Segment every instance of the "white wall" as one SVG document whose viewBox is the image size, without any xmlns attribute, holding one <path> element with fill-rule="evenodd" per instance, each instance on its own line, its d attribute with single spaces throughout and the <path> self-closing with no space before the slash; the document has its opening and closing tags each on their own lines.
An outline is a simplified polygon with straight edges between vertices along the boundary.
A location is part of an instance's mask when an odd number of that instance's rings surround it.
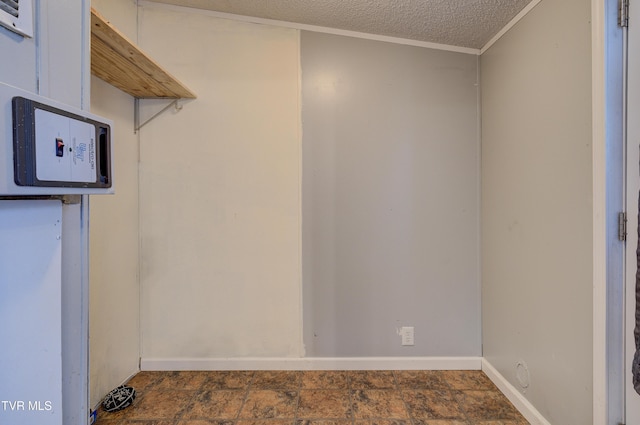
<svg viewBox="0 0 640 425">
<path fill-rule="evenodd" d="M 299 38 L 298 31 L 213 18 L 203 13 L 176 10 L 145 4 L 140 10 L 139 38 L 141 47 L 198 95 L 197 101 L 184 102 L 182 112 L 168 111 L 141 129 L 141 297 L 142 358 L 196 358 L 301 356 L 300 229 Z M 142 113 L 147 116 L 160 102 L 148 102 Z"/>
<path fill-rule="evenodd" d="M 92 408 L 112 389 L 123 382 L 138 370 L 139 350 L 139 265 L 138 168 L 138 137 L 133 132 L 134 102 L 132 97 L 99 79 L 91 77 L 91 112 L 114 120 L 113 144 L 115 156 L 113 160 L 114 170 L 115 196 L 92 196 L 90 202 L 90 404 Z M 93 6 L 131 40 L 135 40 L 137 23 L 136 19 L 137 9 L 135 0 L 93 0 Z"/>
<path fill-rule="evenodd" d="M 137 42 L 137 0 L 91 0 L 91 6 L 93 7 L 125 36 L 134 42 Z"/>
<path fill-rule="evenodd" d="M 478 75 L 478 56 L 304 31 L 301 36 L 303 121 L 303 261 L 304 337 L 308 355 L 333 357 L 412 356 L 480 356 L 479 186 Z M 397 327 L 414 326 L 415 346 L 402 346 Z"/>
<path fill-rule="evenodd" d="M 523 360 L 528 366 L 531 384 L 521 392 L 552 424 L 577 425 L 592 423 L 592 212 L 590 3 L 576 0 L 542 2 L 481 57 L 482 119 L 482 295 L 484 357 L 517 388 L 521 388 L 516 375 L 516 364 Z"/>
</svg>

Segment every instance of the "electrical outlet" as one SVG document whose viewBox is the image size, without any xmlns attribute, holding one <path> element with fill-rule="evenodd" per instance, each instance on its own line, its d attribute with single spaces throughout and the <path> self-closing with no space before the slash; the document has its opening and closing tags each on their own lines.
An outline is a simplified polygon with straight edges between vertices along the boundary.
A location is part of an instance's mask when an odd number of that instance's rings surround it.
<svg viewBox="0 0 640 425">
<path fill-rule="evenodd" d="M 401 345 L 406 346 L 414 346 L 414 327 L 401 327 L 400 331 L 401 339 L 402 340 Z"/>
</svg>

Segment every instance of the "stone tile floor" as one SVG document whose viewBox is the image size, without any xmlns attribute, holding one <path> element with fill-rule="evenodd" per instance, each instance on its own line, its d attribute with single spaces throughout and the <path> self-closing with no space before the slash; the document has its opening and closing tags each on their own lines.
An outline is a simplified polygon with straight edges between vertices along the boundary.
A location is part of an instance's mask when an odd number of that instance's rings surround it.
<svg viewBox="0 0 640 425">
<path fill-rule="evenodd" d="M 482 371 L 181 371 L 177 372 L 140 372 L 127 383 L 136 389 L 137 396 L 133 405 L 119 412 L 110 413 L 99 410 L 96 425 L 524 425 L 528 423 Z"/>
</svg>

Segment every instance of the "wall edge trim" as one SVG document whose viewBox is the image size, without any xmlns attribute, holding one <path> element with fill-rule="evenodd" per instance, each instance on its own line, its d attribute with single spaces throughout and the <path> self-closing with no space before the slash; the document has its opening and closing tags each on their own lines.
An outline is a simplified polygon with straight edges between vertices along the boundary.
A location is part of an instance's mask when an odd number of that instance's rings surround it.
<svg viewBox="0 0 640 425">
<path fill-rule="evenodd" d="M 593 362 L 593 377 L 592 404 L 594 424 L 606 424 L 609 418 L 608 381 L 608 341 L 607 337 L 608 305 L 608 270 L 607 209 L 607 104 L 607 24 L 607 1 L 591 0 L 592 106 L 592 201 L 593 233 L 592 238 L 593 248 L 593 290 L 592 322 L 593 348 L 592 354 Z"/>
<path fill-rule="evenodd" d="M 495 35 L 480 49 L 480 55 L 484 54 L 490 47 L 494 44 L 513 27 L 541 2 L 543 0 L 533 0 L 509 22 Z"/>
<path fill-rule="evenodd" d="M 235 14 L 195 8 L 186 6 L 179 6 L 154 2 L 146 0 L 139 0 L 139 6 L 149 6 L 171 10 L 195 13 L 200 13 L 209 16 L 249 23 L 259 24 L 299 30 L 351 37 L 391 43 L 460 53 L 476 55 L 480 55 L 481 51 L 480 49 L 450 45 L 438 43 L 367 33 L 313 25 L 276 20 Z"/>
<path fill-rule="evenodd" d="M 141 358 L 141 371 L 207 370 L 481 370 L 482 362 L 482 357 L 343 357 L 337 358 L 321 357 L 302 357 L 298 358 L 280 357 L 267 357 L 263 358 L 251 357 L 236 357 L 232 358 Z"/>
<path fill-rule="evenodd" d="M 484 358 L 481 360 L 482 366 L 482 370 L 508 399 L 521 414 L 533 425 L 551 425 L 537 409 L 501 374 L 498 371 L 489 361 Z"/>
</svg>

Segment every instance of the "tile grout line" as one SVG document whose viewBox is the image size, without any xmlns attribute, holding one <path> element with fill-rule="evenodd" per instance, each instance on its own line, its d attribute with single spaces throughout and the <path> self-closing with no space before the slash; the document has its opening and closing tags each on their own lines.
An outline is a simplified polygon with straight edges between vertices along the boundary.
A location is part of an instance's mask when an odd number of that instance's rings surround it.
<svg viewBox="0 0 640 425">
<path fill-rule="evenodd" d="M 406 411 L 409 419 L 409 423 L 412 425 L 416 425 L 414 420 L 413 415 L 404 397 L 403 391 L 400 387 L 397 376 L 397 371 L 392 371 L 392 372 L 395 388 L 399 396 L 402 401 Z"/>
<path fill-rule="evenodd" d="M 236 425 L 239 420 L 240 420 L 240 415 L 242 412 L 245 406 L 253 383 L 255 379 L 255 375 L 256 375 L 255 371 L 251 371 L 251 377 L 248 382 L 245 391 L 244 397 L 236 415 L 234 419 L 233 420 Z"/>
<path fill-rule="evenodd" d="M 462 413 L 467 424 L 472 424 L 471 420 L 468 414 L 464 408 L 462 404 L 455 395 L 454 392 L 456 389 L 455 390 L 447 379 L 443 377 L 443 379 L 445 383 L 449 389 L 449 393 L 456 404 L 458 408 Z"/>
<path fill-rule="evenodd" d="M 173 418 L 176 424 L 183 420 L 187 412 L 195 406 L 195 402 L 197 398 L 202 390 L 206 381 L 206 377 L 200 385 L 199 389 L 195 390 L 193 395 L 183 411 Z"/>
<path fill-rule="evenodd" d="M 346 375 L 347 384 L 348 396 L 349 408 L 350 420 L 352 425 L 355 425 L 356 420 L 355 419 L 355 411 L 354 407 L 352 394 L 351 377 L 351 373 L 350 371 L 346 371 L 345 375 Z"/>
<path fill-rule="evenodd" d="M 297 396 L 296 405 L 294 413 L 293 425 L 297 425 L 298 417 L 298 411 L 300 404 L 302 385 L 303 376 L 303 372 L 301 371 L 297 371 L 298 377 L 298 385 Z"/>
</svg>

